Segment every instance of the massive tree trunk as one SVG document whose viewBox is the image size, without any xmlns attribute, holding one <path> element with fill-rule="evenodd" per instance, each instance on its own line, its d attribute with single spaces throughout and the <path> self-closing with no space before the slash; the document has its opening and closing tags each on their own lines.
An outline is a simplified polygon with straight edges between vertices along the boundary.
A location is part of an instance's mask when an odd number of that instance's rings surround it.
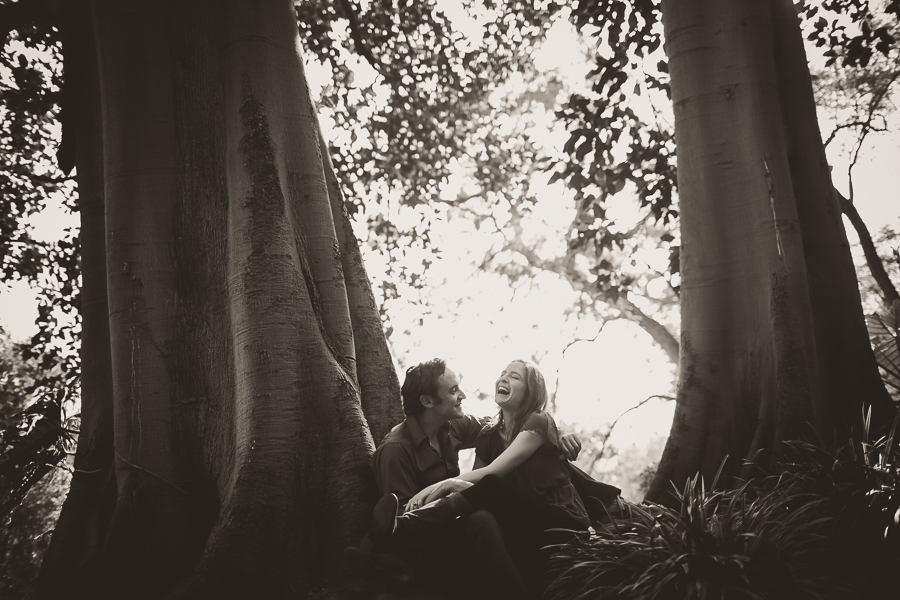
<svg viewBox="0 0 900 600">
<path fill-rule="evenodd" d="M 664 0 L 662 6 L 675 115 L 682 236 L 682 334 L 677 406 L 670 437 L 648 498 L 665 501 L 672 481 L 679 486 L 698 470 L 709 481 L 725 455 L 731 457 L 727 473 L 737 474 L 745 457 L 768 461 L 781 440 L 803 438 L 830 443 L 846 440 L 849 425 L 859 422 L 864 403 L 873 405 L 877 416 L 892 411 L 869 345 L 853 266 L 817 123 L 809 74 L 796 13 L 790 0 Z"/>
<path fill-rule="evenodd" d="M 400 418 L 399 391 L 373 297 L 320 131 L 303 71 L 292 4 L 289 0 L 254 3 L 241 0 L 149 3 L 109 0 L 77 5 L 66 25 L 73 31 L 63 52 L 81 55 L 80 69 L 64 74 L 80 91 L 77 167 L 83 228 L 83 414 L 74 481 L 43 567 L 39 595 L 152 598 L 297 597 L 338 577 L 338 551 L 361 536 L 375 492 L 368 465 L 374 443 Z"/>
</svg>

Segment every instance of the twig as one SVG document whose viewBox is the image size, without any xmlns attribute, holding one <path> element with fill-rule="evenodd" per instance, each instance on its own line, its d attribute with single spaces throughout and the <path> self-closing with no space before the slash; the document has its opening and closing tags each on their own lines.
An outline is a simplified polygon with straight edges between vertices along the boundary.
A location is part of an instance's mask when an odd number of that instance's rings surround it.
<svg viewBox="0 0 900 600">
<path fill-rule="evenodd" d="M 117 451 L 115 455 L 127 465 L 133 468 L 146 473 L 169 485 L 180 492 L 188 496 L 188 492 L 157 474 L 131 462 L 126 459 Z"/>
<path fill-rule="evenodd" d="M 849 183 L 848 198 L 852 202 L 854 198 L 852 175 L 852 171 L 858 160 L 862 145 L 869 132 L 876 129 L 871 124 L 876 115 L 875 114 L 888 91 L 893 84 L 900 76 L 900 70 L 893 72 L 893 74 L 881 90 L 874 94 L 869 104 L 866 121 L 862 125 L 862 130 L 853 153 L 853 157 L 847 169 L 847 174 Z"/>
<path fill-rule="evenodd" d="M 556 370 L 556 380 L 553 392 L 550 396 L 550 402 L 552 411 L 555 412 L 556 408 L 556 397 L 558 392 L 559 382 L 559 374 L 562 362 L 564 361 L 566 353 L 574 344 L 585 341 L 595 342 L 603 330 L 608 321 L 604 320 L 600 325 L 597 332 L 593 338 L 577 338 L 569 342 L 562 351 L 560 365 Z"/>
<path fill-rule="evenodd" d="M 603 457 L 607 448 L 607 443 L 617 423 L 630 412 L 642 406 L 653 399 L 660 398 L 670 401 L 675 399 L 671 396 L 665 395 L 651 395 L 625 411 L 621 414 L 609 425 L 609 429 L 601 441 L 602 447 L 600 451 L 593 459 L 588 472 L 592 471 L 597 462 L 599 462 Z"/>
</svg>

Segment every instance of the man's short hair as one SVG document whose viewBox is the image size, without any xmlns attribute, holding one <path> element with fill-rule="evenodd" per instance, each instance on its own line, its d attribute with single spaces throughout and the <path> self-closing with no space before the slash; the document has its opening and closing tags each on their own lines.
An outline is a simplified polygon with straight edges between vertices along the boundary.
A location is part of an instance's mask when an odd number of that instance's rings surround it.
<svg viewBox="0 0 900 600">
<path fill-rule="evenodd" d="M 423 395 L 437 396 L 438 380 L 446 371 L 446 362 L 438 357 L 411 367 L 406 372 L 406 376 L 401 388 L 401 393 L 404 412 L 407 416 L 417 416 L 424 412 L 425 407 L 419 399 Z"/>
</svg>

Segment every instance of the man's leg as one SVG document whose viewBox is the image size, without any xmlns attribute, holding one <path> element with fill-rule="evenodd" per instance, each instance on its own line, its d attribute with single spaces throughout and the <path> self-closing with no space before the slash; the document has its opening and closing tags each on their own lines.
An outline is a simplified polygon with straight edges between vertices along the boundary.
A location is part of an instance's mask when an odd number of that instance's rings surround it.
<svg viewBox="0 0 900 600">
<path fill-rule="evenodd" d="M 505 598 L 517 598 L 528 599 L 530 595 L 521 575 L 508 552 L 502 532 L 494 516 L 487 511 L 481 510 L 462 518 L 460 522 L 464 539 L 464 550 L 471 559 L 472 597 L 496 599 Z"/>
</svg>

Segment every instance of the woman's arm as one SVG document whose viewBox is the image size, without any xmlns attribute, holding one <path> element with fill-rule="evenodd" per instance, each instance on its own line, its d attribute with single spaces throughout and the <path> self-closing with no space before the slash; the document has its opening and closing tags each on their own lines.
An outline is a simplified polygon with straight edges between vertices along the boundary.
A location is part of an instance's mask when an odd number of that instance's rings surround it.
<svg viewBox="0 0 900 600">
<path fill-rule="evenodd" d="M 483 467 L 461 475 L 458 478 L 475 484 L 486 475 L 506 476 L 523 463 L 544 443 L 544 437 L 535 431 L 521 431 L 513 441 L 494 461 Z"/>
<path fill-rule="evenodd" d="M 539 433 L 528 431 L 521 431 L 505 451 L 491 463 L 483 467 L 458 476 L 457 479 L 475 484 L 487 475 L 494 475 L 502 477 L 510 473 L 517 467 L 523 463 L 543 444 L 544 438 Z M 439 483 L 425 488 L 413 497 L 407 505 L 407 510 L 418 508 L 447 494 L 442 492 L 441 484 Z"/>
</svg>

